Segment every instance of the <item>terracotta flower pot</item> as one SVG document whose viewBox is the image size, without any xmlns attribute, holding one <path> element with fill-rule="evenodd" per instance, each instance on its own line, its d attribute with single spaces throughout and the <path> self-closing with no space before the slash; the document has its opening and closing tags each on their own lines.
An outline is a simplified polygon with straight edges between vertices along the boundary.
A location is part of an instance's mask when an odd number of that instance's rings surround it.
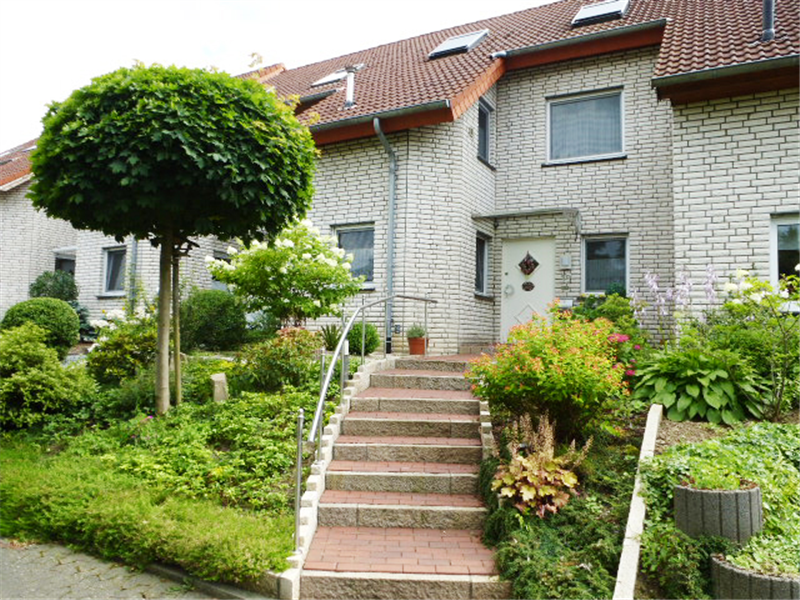
<svg viewBox="0 0 800 600">
<path fill-rule="evenodd" d="M 409 352 L 412 355 L 421 355 L 425 354 L 425 338 L 408 338 Z"/>
</svg>

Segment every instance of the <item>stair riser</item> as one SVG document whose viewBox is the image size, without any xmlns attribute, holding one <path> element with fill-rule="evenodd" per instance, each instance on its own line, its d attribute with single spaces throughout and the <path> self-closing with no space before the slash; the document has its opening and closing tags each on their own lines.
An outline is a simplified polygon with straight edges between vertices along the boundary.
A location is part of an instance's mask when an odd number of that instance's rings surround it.
<svg viewBox="0 0 800 600">
<path fill-rule="evenodd" d="M 335 460 L 386 462 L 428 462 L 458 464 L 478 464 L 482 459 L 482 448 L 466 446 L 412 446 L 368 444 L 338 444 L 333 447 Z"/>
<path fill-rule="evenodd" d="M 469 367 L 469 363 L 465 361 L 422 360 L 411 358 L 405 358 L 396 360 L 395 368 L 407 370 L 426 370 L 439 371 L 451 373 L 464 373 Z"/>
<path fill-rule="evenodd" d="M 434 421 L 393 421 L 386 419 L 365 419 L 345 418 L 342 431 L 344 435 L 363 436 L 401 436 L 424 437 L 480 438 L 480 424 L 474 421 L 466 422 Z"/>
<path fill-rule="evenodd" d="M 477 475 L 471 474 L 429 474 L 407 473 L 362 473 L 329 471 L 326 475 L 326 489 L 350 491 L 373 491 L 415 493 L 460 494 L 477 494 Z"/>
<path fill-rule="evenodd" d="M 480 406 L 478 400 L 451 400 L 421 399 L 355 398 L 351 400 L 351 410 L 366 412 L 398 412 L 432 414 L 454 414 L 477 415 L 480 411 Z"/>
<path fill-rule="evenodd" d="M 373 387 L 380 387 L 400 389 L 420 389 L 454 391 L 467 391 L 471 389 L 471 384 L 464 377 L 433 376 L 417 375 L 379 374 L 372 374 L 370 384 Z"/>
<path fill-rule="evenodd" d="M 452 529 L 468 529 L 481 530 L 486 516 L 486 508 L 446 507 L 415 507 L 363 505 L 319 504 L 319 525 L 325 527 L 380 527 L 421 528 L 445 530 Z"/>
<path fill-rule="evenodd" d="M 372 574 L 331 573 L 325 572 L 304 571 L 301 578 L 300 593 L 301 598 L 353 600 L 367 598 L 379 600 L 434 599 L 450 598 L 455 599 L 493 600 L 512 597 L 509 582 L 500 582 L 495 578 L 463 576 L 455 576 L 445 577 L 429 575 L 396 575 L 376 573 Z"/>
</svg>

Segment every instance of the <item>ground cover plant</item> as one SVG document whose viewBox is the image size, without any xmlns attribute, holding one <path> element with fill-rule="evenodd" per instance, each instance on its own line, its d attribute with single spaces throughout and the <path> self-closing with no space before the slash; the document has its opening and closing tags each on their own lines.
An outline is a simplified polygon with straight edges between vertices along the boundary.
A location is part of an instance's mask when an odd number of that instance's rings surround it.
<svg viewBox="0 0 800 600">
<path fill-rule="evenodd" d="M 800 502 L 800 428 L 795 424 L 779 424 L 764 422 L 737 426 L 725 437 L 694 444 L 685 444 L 672 447 L 651 461 L 643 470 L 644 493 L 648 510 L 642 550 L 642 571 L 656 587 L 654 594 L 658 597 L 681 598 L 704 598 L 710 593 L 709 555 L 713 553 L 722 553 L 728 561 L 737 566 L 769 575 L 800 577 L 800 516 L 796 509 Z M 759 484 L 763 495 L 764 528 L 741 548 L 719 538 L 692 539 L 675 528 L 672 504 L 674 487 L 679 484 L 689 484 L 695 487 L 722 489 L 737 489 L 742 480 Z"/>
</svg>

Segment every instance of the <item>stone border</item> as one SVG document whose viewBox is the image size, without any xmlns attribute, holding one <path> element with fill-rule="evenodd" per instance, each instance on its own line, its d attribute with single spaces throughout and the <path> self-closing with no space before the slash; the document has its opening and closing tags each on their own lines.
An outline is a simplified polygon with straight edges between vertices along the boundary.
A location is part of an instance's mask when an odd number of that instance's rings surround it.
<svg viewBox="0 0 800 600">
<path fill-rule="evenodd" d="M 318 512 L 320 499 L 325 489 L 325 474 L 333 457 L 333 444 L 341 433 L 342 421 L 349 411 L 351 399 L 357 394 L 367 389 L 370 384 L 370 375 L 377 372 L 394 368 L 397 358 L 393 356 L 387 356 L 381 359 L 369 360 L 361 365 L 343 390 L 341 400 L 323 431 L 321 438 L 320 462 L 312 465 L 310 475 L 306 481 L 306 492 L 302 495 L 300 512 L 296 517 L 300 521 L 298 548 L 296 552 L 289 557 L 290 568 L 277 576 L 277 597 L 283 600 L 299 600 L 300 575 L 307 553 L 318 525 Z"/>
<path fill-rule="evenodd" d="M 640 537 L 642 533 L 646 508 L 644 500 L 641 494 L 641 478 L 638 467 L 633 490 L 623 545 L 613 597 L 614 600 L 633 600 L 638 568 L 641 543 Z M 663 413 L 663 406 L 659 404 L 652 404 L 649 410 L 639 458 L 639 465 L 645 458 L 651 458 L 654 454 L 656 440 Z"/>
<path fill-rule="evenodd" d="M 191 575 L 179 567 L 154 563 L 146 567 L 146 571 L 180 584 L 189 583 L 196 589 L 215 598 L 230 600 L 268 600 L 278 597 L 279 583 L 279 575 L 271 572 L 265 573 L 257 582 L 253 582 L 250 586 L 259 591 L 250 591 L 229 584 L 204 580 Z M 270 594 L 266 596 L 261 594 Z"/>
<path fill-rule="evenodd" d="M 676 527 L 691 537 L 703 535 L 721 536 L 743 545 L 754 534 L 762 530 L 763 526 L 762 495 L 758 485 L 749 488 L 736 490 L 713 490 L 697 489 L 687 486 L 675 486 L 674 491 L 674 515 Z"/>
<path fill-rule="evenodd" d="M 756 572 L 743 569 L 731 564 L 718 556 L 712 556 L 711 571 L 714 597 L 718 599 L 732 598 L 776 600 L 783 599 L 800 600 L 800 578 L 779 577 L 764 575 Z"/>
</svg>

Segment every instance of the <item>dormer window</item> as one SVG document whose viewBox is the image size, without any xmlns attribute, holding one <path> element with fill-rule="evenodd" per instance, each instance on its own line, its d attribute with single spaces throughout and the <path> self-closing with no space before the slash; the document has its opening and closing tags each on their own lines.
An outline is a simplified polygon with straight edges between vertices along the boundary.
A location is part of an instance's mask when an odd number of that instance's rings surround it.
<svg viewBox="0 0 800 600">
<path fill-rule="evenodd" d="M 346 68 L 342 68 L 318 80 L 311 84 L 311 87 L 316 87 L 326 85 L 340 81 L 345 79 L 347 75 L 347 71 Z M 355 65 L 355 68 L 357 71 L 363 69 L 365 65 L 363 63 Z"/>
<path fill-rule="evenodd" d="M 464 53 L 469 51 L 478 45 L 489 33 L 488 29 L 472 32 L 451 37 L 447 39 L 437 46 L 428 56 L 429 59 L 434 59 L 455 54 Z"/>
</svg>

